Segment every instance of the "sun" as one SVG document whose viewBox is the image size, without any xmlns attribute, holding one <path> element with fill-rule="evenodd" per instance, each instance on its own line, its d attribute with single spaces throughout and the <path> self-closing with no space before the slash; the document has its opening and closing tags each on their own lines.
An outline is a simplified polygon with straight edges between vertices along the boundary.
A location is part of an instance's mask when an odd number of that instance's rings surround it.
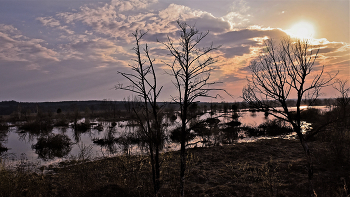
<svg viewBox="0 0 350 197">
<path fill-rule="evenodd" d="M 315 34 L 314 26 L 311 23 L 303 21 L 298 23 L 297 23 L 293 25 L 290 29 L 286 30 L 286 33 L 293 37 L 300 39 L 308 39 L 313 38 L 313 37 Z"/>
</svg>

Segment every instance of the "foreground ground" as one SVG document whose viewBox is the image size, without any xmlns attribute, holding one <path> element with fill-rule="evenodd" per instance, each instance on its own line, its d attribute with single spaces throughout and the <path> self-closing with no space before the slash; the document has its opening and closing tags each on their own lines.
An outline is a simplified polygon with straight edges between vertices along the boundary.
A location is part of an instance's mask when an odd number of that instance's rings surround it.
<svg viewBox="0 0 350 197">
<path fill-rule="evenodd" d="M 306 162 L 302 147 L 298 141 L 275 139 L 271 140 L 263 140 L 252 143 L 244 143 L 219 147 L 201 148 L 188 149 L 188 167 L 185 191 L 186 196 L 308 196 L 308 180 L 305 166 Z M 18 172 L 14 174 L 2 170 L 0 174 L 0 196 L 152 196 L 152 185 L 149 161 L 147 157 L 137 156 L 122 156 L 91 162 L 86 162 L 76 165 L 64 163 L 60 168 L 53 168 L 54 174 L 31 174 L 23 172 Z M 347 196 L 347 184 L 350 184 L 350 166 L 334 157 L 327 143 L 317 142 L 310 142 L 310 148 L 312 152 L 314 167 L 314 187 L 318 196 Z M 178 151 L 162 154 L 162 185 L 159 196 L 179 196 L 179 156 Z"/>
</svg>

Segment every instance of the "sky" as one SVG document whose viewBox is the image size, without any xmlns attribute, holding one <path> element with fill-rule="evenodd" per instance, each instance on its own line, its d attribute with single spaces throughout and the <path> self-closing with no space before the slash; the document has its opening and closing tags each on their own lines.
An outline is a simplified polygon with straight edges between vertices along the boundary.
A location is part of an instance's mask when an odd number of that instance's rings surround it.
<svg viewBox="0 0 350 197">
<path fill-rule="evenodd" d="M 345 80 L 350 79 L 349 10 L 349 0 L 219 0 L 215 1 L 209 0 L 81 0 L 0 0 L 0 101 L 11 100 L 26 102 L 94 100 L 122 100 L 132 94 L 128 92 L 114 89 L 117 84 L 128 85 L 128 81 L 117 72 L 132 72 L 129 66 L 133 64 L 135 55 L 132 49 L 136 44 L 131 34 L 138 30 L 148 33 L 141 42 L 150 46 L 150 56 L 154 58 L 158 81 L 163 87 L 159 101 L 170 101 L 172 96 L 177 96 L 172 81 L 172 77 L 166 74 L 169 68 L 163 63 L 172 59 L 162 43 L 168 37 L 176 39 L 178 35 L 177 20 L 193 25 L 201 32 L 209 31 L 208 37 L 201 41 L 201 46 L 222 46 L 212 54 L 216 61 L 211 77 L 211 81 L 222 82 L 220 86 L 232 95 L 231 97 L 222 92 L 222 98 L 209 100 L 215 102 L 241 101 L 242 90 L 251 74 L 248 68 L 250 62 L 258 57 L 263 47 L 264 40 L 270 38 L 276 41 L 287 37 L 306 38 L 320 50 L 315 65 L 315 73 L 323 66 L 326 74 L 334 74 L 338 72 L 337 78 Z M 336 97 L 337 93 L 332 87 L 323 88 L 321 97 Z"/>
</svg>

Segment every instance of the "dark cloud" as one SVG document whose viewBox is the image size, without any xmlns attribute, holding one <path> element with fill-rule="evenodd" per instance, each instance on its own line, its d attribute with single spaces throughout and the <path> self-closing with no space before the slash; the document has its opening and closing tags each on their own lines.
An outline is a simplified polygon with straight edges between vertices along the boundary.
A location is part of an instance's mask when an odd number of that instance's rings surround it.
<svg viewBox="0 0 350 197">
<path fill-rule="evenodd" d="M 250 47 L 248 46 L 244 47 L 236 47 L 220 48 L 219 50 L 224 53 L 224 57 L 227 58 L 231 58 L 235 56 L 242 56 L 244 54 L 249 54 L 250 52 Z"/>
<path fill-rule="evenodd" d="M 241 81 L 245 82 L 246 80 L 246 78 L 241 78 L 234 75 L 227 75 L 221 78 L 221 82 L 226 83 L 231 83 L 233 84 L 239 82 L 243 82 Z"/>
<path fill-rule="evenodd" d="M 235 45 L 240 44 L 238 45 L 244 44 L 248 44 L 253 46 L 258 44 L 260 42 L 252 40 L 254 38 L 262 38 L 266 36 L 269 38 L 276 39 L 286 38 L 288 35 L 284 32 L 280 30 L 276 29 L 270 30 L 264 30 L 248 29 L 244 29 L 242 30 L 232 31 L 215 36 L 216 37 L 215 42 L 216 44 L 223 45 Z"/>
<path fill-rule="evenodd" d="M 223 19 L 217 18 L 216 18 L 208 13 L 205 13 L 198 17 L 192 18 L 191 18 L 185 21 L 190 25 L 195 25 L 196 28 L 201 30 L 204 31 L 209 31 L 213 33 L 220 33 L 228 31 L 230 28 L 230 24 L 226 21 L 221 20 Z"/>
</svg>

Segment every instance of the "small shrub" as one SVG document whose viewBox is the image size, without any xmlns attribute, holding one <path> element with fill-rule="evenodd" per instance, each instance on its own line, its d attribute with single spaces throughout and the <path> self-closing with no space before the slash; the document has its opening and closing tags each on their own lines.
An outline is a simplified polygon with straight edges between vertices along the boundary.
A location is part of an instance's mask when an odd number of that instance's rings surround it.
<svg viewBox="0 0 350 197">
<path fill-rule="evenodd" d="M 48 121 L 35 121 L 31 122 L 27 122 L 20 126 L 19 129 L 22 130 L 28 131 L 32 133 L 39 134 L 44 132 L 48 132 L 52 131 L 53 127 L 53 125 Z"/>
<path fill-rule="evenodd" d="M 89 129 L 90 129 L 90 124 L 82 123 L 78 124 L 77 123 L 74 127 L 74 128 L 76 131 L 85 132 Z"/>
<path fill-rule="evenodd" d="M 9 149 L 5 147 L 4 147 L 0 142 L 0 154 L 1 156 L 2 152 L 5 152 Z"/>
<path fill-rule="evenodd" d="M 300 115 L 302 120 L 306 121 L 310 123 L 314 123 L 320 121 L 320 119 L 322 116 L 321 110 L 314 108 L 309 108 L 309 109 L 301 111 L 301 114 Z"/>
<path fill-rule="evenodd" d="M 70 139 L 68 136 L 60 134 L 51 134 L 49 135 L 40 137 L 37 142 L 36 144 L 32 145 L 32 149 L 35 149 L 35 151 L 39 156 L 41 158 L 45 160 L 50 159 L 54 159 L 52 158 L 58 157 L 60 158 L 66 156 L 71 150 L 71 144 Z"/>
<path fill-rule="evenodd" d="M 170 135 L 170 139 L 174 142 L 180 143 L 181 141 L 181 127 L 177 127 L 176 129 L 172 130 Z M 186 130 L 186 138 L 185 136 L 186 142 L 188 142 L 192 140 L 196 137 L 196 135 L 188 130 Z"/>
<path fill-rule="evenodd" d="M 0 131 L 8 130 L 8 125 L 4 124 L 1 124 L 0 122 Z"/>
<path fill-rule="evenodd" d="M 68 127 L 68 125 L 69 125 L 67 120 L 63 119 L 59 120 L 53 125 L 55 126 Z"/>
<path fill-rule="evenodd" d="M 294 131 L 293 130 L 293 129 L 285 124 L 286 123 L 277 119 L 273 119 L 275 120 L 269 120 L 259 125 L 258 128 L 263 130 L 261 131 L 263 131 L 265 135 L 270 136 L 275 136 L 288 134 Z"/>
<path fill-rule="evenodd" d="M 265 135 L 265 132 L 263 130 L 253 127 L 247 126 L 243 126 L 245 127 L 241 127 L 241 128 L 245 133 L 247 136 L 252 137 L 256 137 Z"/>
</svg>

